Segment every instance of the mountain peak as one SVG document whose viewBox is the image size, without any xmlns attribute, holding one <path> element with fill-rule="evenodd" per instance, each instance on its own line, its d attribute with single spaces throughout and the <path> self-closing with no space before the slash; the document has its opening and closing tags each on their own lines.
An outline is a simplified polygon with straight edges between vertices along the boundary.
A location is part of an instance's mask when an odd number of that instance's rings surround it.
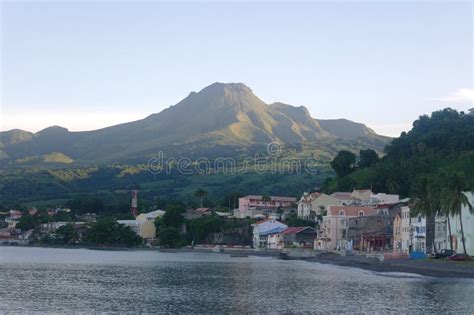
<svg viewBox="0 0 474 315">
<path fill-rule="evenodd" d="M 36 133 L 42 135 L 47 134 L 61 134 L 68 133 L 69 131 L 68 129 L 57 125 L 54 125 L 41 130 Z"/>
<path fill-rule="evenodd" d="M 253 94 L 252 90 L 249 87 L 242 83 L 224 83 L 216 82 L 201 90 L 199 93 L 222 94 L 235 94 L 233 93 L 242 94 Z"/>
</svg>

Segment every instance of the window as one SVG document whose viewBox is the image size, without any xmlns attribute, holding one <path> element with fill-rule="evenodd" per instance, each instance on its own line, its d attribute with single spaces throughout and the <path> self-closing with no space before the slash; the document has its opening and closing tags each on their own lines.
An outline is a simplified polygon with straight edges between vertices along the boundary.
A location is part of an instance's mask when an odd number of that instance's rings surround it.
<svg viewBox="0 0 474 315">
<path fill-rule="evenodd" d="M 340 216 L 345 216 L 345 211 L 344 210 L 340 210 L 339 213 Z"/>
<path fill-rule="evenodd" d="M 362 210 L 358 212 L 358 216 L 364 216 L 365 215 L 364 210 L 363 212 Z"/>
</svg>

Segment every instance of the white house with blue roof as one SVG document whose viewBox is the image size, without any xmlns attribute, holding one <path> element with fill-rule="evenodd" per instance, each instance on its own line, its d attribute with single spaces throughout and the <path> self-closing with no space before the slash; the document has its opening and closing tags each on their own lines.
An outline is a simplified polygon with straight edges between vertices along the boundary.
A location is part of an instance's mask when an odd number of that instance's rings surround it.
<svg viewBox="0 0 474 315">
<path fill-rule="evenodd" d="M 270 235 L 279 233 L 284 230 L 288 228 L 288 226 L 278 221 L 273 219 L 262 221 L 256 223 L 252 225 L 253 227 L 253 248 L 267 248 L 268 236 Z"/>
</svg>

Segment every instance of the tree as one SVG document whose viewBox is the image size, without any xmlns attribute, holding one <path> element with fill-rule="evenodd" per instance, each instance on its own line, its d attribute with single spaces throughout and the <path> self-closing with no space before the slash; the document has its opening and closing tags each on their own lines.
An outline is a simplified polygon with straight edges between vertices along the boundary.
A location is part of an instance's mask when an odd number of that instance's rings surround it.
<svg viewBox="0 0 474 315">
<path fill-rule="evenodd" d="M 341 150 L 338 154 L 333 160 L 331 163 L 331 166 L 336 173 L 338 177 L 343 177 L 350 174 L 353 170 L 354 165 L 356 161 L 356 155 L 353 153 L 345 150 Z"/>
<path fill-rule="evenodd" d="M 271 197 L 267 195 L 263 195 L 262 197 L 262 201 L 264 204 L 268 204 L 267 203 L 271 202 Z"/>
<path fill-rule="evenodd" d="M 197 243 L 207 240 L 210 234 L 220 232 L 224 230 L 226 223 L 222 218 L 216 215 L 205 215 L 207 216 L 202 216 L 198 218 L 187 221 L 187 231 L 189 235 L 192 235 L 193 240 Z"/>
<path fill-rule="evenodd" d="M 293 214 L 286 218 L 284 222 L 286 224 L 291 227 L 297 227 L 306 226 L 315 227 L 316 225 L 317 224 L 313 221 L 306 220 L 298 218 L 296 214 Z"/>
<path fill-rule="evenodd" d="M 48 221 L 48 219 L 44 216 L 37 215 L 33 216 L 26 214 L 27 215 L 23 215 L 15 227 L 23 231 L 27 231 L 28 230 L 37 228 L 39 224 L 44 223 Z"/>
<path fill-rule="evenodd" d="M 442 191 L 442 204 L 446 210 L 445 210 L 448 214 L 457 215 L 459 216 L 461 231 L 461 237 L 463 248 L 464 254 L 467 254 L 465 243 L 464 231 L 463 227 L 462 214 L 462 210 L 464 206 L 468 207 L 469 211 L 472 213 L 473 208 L 464 192 L 468 188 L 466 182 L 462 174 L 453 173 L 448 176 L 445 180 L 445 187 Z"/>
<path fill-rule="evenodd" d="M 104 204 L 102 200 L 96 197 L 78 197 L 68 201 L 65 206 L 69 208 L 76 214 L 80 214 L 87 213 L 91 212 L 100 213 L 104 211 Z"/>
<path fill-rule="evenodd" d="M 374 165 L 379 161 L 379 157 L 375 151 L 371 149 L 366 149 L 368 150 L 360 150 L 360 156 L 359 167 L 362 168 L 370 167 Z"/>
<path fill-rule="evenodd" d="M 439 183 L 436 179 L 436 177 L 423 177 L 417 182 L 415 184 L 413 188 L 413 198 L 415 201 L 414 214 L 420 214 L 426 217 L 426 250 L 433 248 L 436 252 L 436 247 L 434 246 L 435 234 L 435 218 L 438 213 L 440 213 L 441 206 L 440 195 L 440 188 Z"/>
<path fill-rule="evenodd" d="M 175 248 L 173 247 L 178 247 L 182 242 L 181 233 L 180 235 L 179 230 L 173 227 L 165 227 L 158 232 L 159 241 L 161 246 Z"/>
<path fill-rule="evenodd" d="M 62 226 L 57 229 L 55 233 L 57 241 L 60 243 L 65 245 L 73 243 L 78 240 L 78 235 L 74 228 L 72 224 L 67 224 L 63 226 Z"/>
<path fill-rule="evenodd" d="M 184 210 L 181 206 L 173 205 L 175 206 L 170 206 L 166 211 L 162 218 L 155 221 L 155 225 L 156 225 L 158 229 L 168 227 L 173 227 L 179 230 L 184 222 L 185 222 L 185 219 L 183 215 Z"/>
<path fill-rule="evenodd" d="M 207 195 L 209 193 L 205 190 L 200 188 L 196 190 L 195 195 L 196 197 L 200 198 L 200 206 L 202 209 L 203 205 L 203 197 Z"/>
<path fill-rule="evenodd" d="M 98 221 L 92 225 L 85 235 L 85 239 L 88 243 L 101 246 L 126 246 L 128 247 L 140 245 L 143 241 L 141 237 L 136 234 L 130 227 L 120 224 L 112 218 L 105 218 Z"/>
</svg>

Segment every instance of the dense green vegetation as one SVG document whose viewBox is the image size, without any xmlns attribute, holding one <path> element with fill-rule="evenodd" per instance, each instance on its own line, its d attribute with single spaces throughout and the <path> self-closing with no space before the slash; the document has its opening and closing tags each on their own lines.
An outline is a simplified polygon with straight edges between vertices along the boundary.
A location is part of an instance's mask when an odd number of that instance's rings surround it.
<svg viewBox="0 0 474 315">
<path fill-rule="evenodd" d="M 333 174 L 328 170 L 318 174 L 276 173 L 258 174 L 252 171 L 240 174 L 225 174 L 221 173 L 201 175 L 184 175 L 174 172 L 167 174 L 152 174 L 146 170 L 146 165 L 124 166 L 115 165 L 86 168 L 62 169 L 28 169 L 0 170 L 0 209 L 8 210 L 12 208 L 22 209 L 29 206 L 34 206 L 41 208 L 61 206 L 73 209 L 81 213 L 92 212 L 108 214 L 129 213 L 130 203 L 130 189 L 139 189 L 139 210 L 149 209 L 155 206 L 162 210 L 166 203 L 174 200 L 182 202 L 191 208 L 200 206 L 201 197 L 196 197 L 195 192 L 200 188 L 209 193 L 202 196 L 203 206 L 226 209 L 238 207 L 238 196 L 253 194 L 280 195 L 299 197 L 302 191 L 310 190 L 320 185 L 326 177 Z"/>
<path fill-rule="evenodd" d="M 462 225 L 462 219 L 460 215 L 461 205 L 468 205 L 466 197 L 461 192 L 474 189 L 474 112 L 467 113 L 459 112 L 448 108 L 440 111 L 433 112 L 431 116 L 424 115 L 414 122 L 412 130 L 393 140 L 385 149 L 385 155 L 379 161 L 373 153 L 361 152 L 358 164 L 349 152 L 340 152 L 332 164 L 338 176 L 334 178 L 326 180 L 323 186 L 324 191 L 330 193 L 336 191 L 349 191 L 354 188 L 371 188 L 375 192 L 386 192 L 399 194 L 403 197 L 411 197 L 417 212 L 427 216 L 427 248 L 431 248 L 431 243 L 434 238 L 434 215 L 438 213 L 445 214 L 458 215 Z"/>
<path fill-rule="evenodd" d="M 338 177 L 325 180 L 324 190 L 327 192 L 351 190 L 353 188 L 371 188 L 376 192 L 383 192 L 398 193 L 406 198 L 416 193 L 419 186 L 431 176 L 435 176 L 443 170 L 448 173 L 462 173 L 471 188 L 474 184 L 474 114 L 460 113 L 451 109 L 445 109 L 435 112 L 430 116 L 423 115 L 413 123 L 413 129 L 407 133 L 403 133 L 400 137 L 393 140 L 385 149 L 385 155 L 378 161 L 372 162 L 370 167 L 358 167 L 354 160 L 348 159 L 350 163 L 344 164 Z M 341 160 L 341 153 L 335 160 Z"/>
<path fill-rule="evenodd" d="M 87 232 L 85 236 L 84 242 L 87 244 L 102 246 L 119 246 L 130 247 L 139 245 L 143 243 L 143 241 L 136 233 L 131 230 L 131 228 L 118 223 L 117 221 L 111 218 L 103 218 L 94 223 L 91 227 Z"/>
</svg>

